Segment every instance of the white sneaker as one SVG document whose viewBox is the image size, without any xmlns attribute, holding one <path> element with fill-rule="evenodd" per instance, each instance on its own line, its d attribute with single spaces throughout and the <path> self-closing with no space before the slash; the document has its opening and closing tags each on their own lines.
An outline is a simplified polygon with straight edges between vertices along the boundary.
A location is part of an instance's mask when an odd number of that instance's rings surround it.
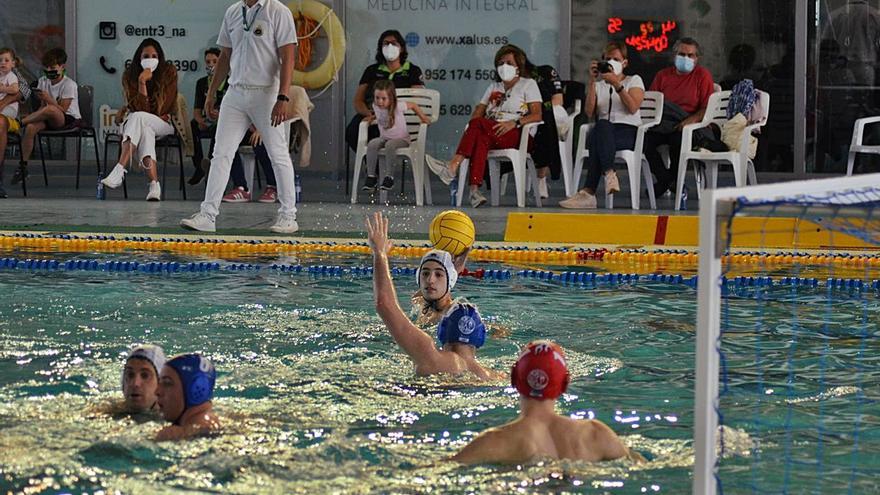
<svg viewBox="0 0 880 495">
<path fill-rule="evenodd" d="M 486 197 L 482 195 L 478 189 L 471 189 L 469 197 L 470 201 L 473 208 L 477 208 L 481 206 L 487 202 Z"/>
<path fill-rule="evenodd" d="M 216 232 L 215 221 L 203 213 L 200 212 L 193 215 L 189 218 L 183 219 L 180 222 L 180 226 L 186 229 L 204 232 Z"/>
<path fill-rule="evenodd" d="M 161 187 L 159 181 L 151 181 L 149 184 L 149 191 L 146 197 L 146 201 L 161 201 Z"/>
<path fill-rule="evenodd" d="M 298 231 L 298 223 L 296 222 L 295 215 L 285 216 L 287 215 L 278 215 L 274 224 L 271 226 L 269 230 L 274 233 L 287 234 L 292 234 Z"/>
<path fill-rule="evenodd" d="M 125 175 L 127 171 L 122 165 L 117 164 L 108 175 L 103 179 L 101 181 L 104 186 L 113 189 L 118 188 L 122 184 Z"/>
<path fill-rule="evenodd" d="M 546 177 L 542 177 L 537 179 L 538 189 L 539 195 L 541 199 L 545 199 L 549 198 L 549 191 L 548 182 Z"/>
<path fill-rule="evenodd" d="M 449 185 L 456 176 L 449 170 L 447 162 L 435 158 L 429 155 L 425 155 L 425 161 L 429 169 L 436 175 L 437 175 L 444 184 Z"/>
<path fill-rule="evenodd" d="M 563 208 L 576 209 L 593 209 L 597 208 L 597 199 L 595 195 L 590 194 L 583 190 L 579 190 L 576 194 L 564 200 L 560 201 L 559 206 Z"/>
</svg>

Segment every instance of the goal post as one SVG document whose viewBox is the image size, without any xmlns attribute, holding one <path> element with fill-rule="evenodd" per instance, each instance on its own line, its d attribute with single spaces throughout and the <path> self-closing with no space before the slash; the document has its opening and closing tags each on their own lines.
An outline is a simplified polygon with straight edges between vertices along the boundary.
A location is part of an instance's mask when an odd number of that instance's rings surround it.
<svg viewBox="0 0 880 495">
<path fill-rule="evenodd" d="M 697 495 L 715 495 L 719 490 L 717 442 L 719 434 L 719 386 L 722 314 L 725 278 L 724 256 L 731 251 L 734 219 L 749 216 L 769 219 L 756 224 L 768 231 L 755 233 L 761 241 L 779 232 L 770 232 L 770 220 L 778 217 L 792 219 L 788 224 L 796 230 L 812 224 L 811 236 L 817 231 L 816 222 L 831 235 L 855 236 L 876 247 L 879 234 L 873 222 L 880 221 L 880 213 L 873 219 L 873 207 L 880 206 L 880 173 L 847 177 L 787 182 L 738 188 L 726 188 L 703 191 L 700 203 L 696 339 L 695 348 L 694 446 L 695 456 L 692 494 Z M 799 235 L 795 230 L 790 238 L 797 240 Z M 753 246 L 760 249 L 768 246 Z"/>
</svg>

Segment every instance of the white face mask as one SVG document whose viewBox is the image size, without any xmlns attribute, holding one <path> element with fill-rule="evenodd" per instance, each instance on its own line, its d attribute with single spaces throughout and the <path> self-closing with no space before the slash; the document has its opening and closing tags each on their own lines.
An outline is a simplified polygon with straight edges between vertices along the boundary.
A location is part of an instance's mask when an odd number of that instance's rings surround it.
<svg viewBox="0 0 880 495">
<path fill-rule="evenodd" d="M 617 61 L 617 60 L 610 59 L 606 61 L 611 67 L 613 70 L 614 75 L 618 75 L 622 74 L 623 66 L 622 62 Z"/>
<path fill-rule="evenodd" d="M 398 59 L 401 51 L 400 47 L 390 44 L 382 47 L 382 53 L 384 57 L 387 61 L 392 62 Z"/>
<path fill-rule="evenodd" d="M 496 68 L 498 74 L 501 80 L 507 83 L 517 77 L 517 67 L 504 63 Z"/>
<path fill-rule="evenodd" d="M 158 58 L 146 58 L 141 60 L 141 66 L 143 69 L 147 69 L 151 71 L 155 71 L 159 64 Z"/>
</svg>

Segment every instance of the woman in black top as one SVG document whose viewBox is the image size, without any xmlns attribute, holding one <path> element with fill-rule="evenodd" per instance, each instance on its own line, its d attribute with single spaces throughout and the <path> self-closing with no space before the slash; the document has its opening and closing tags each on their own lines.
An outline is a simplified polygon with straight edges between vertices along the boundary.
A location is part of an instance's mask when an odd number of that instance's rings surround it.
<svg viewBox="0 0 880 495">
<path fill-rule="evenodd" d="M 421 69 L 407 60 L 408 54 L 405 40 L 398 30 L 386 30 L 378 39 L 376 55 L 376 63 L 367 67 L 363 73 L 354 97 L 354 108 L 357 112 L 346 128 L 346 141 L 353 152 L 356 150 L 360 122 L 373 113 L 371 107 L 374 82 L 380 80 L 391 80 L 397 89 L 408 88 L 424 88 L 424 83 Z M 378 130 L 377 126 L 370 126 L 368 140 L 378 137 Z"/>
<path fill-rule="evenodd" d="M 563 106 L 563 92 L 562 83 L 556 70 L 550 65 L 535 66 L 527 59 L 526 64 L 529 77 L 536 81 L 540 89 L 542 100 L 542 118 L 544 123 L 538 127 L 534 140 L 534 148 L 532 154 L 538 178 L 538 186 L 541 198 L 549 197 L 547 182 L 548 174 L 552 180 L 558 180 L 561 172 L 561 159 L 559 151 L 559 138 L 553 110 L 553 106 Z"/>
</svg>

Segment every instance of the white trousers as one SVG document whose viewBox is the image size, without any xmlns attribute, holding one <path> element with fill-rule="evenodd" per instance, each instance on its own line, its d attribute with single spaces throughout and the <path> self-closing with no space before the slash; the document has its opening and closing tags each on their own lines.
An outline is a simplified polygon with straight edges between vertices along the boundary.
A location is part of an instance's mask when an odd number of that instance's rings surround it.
<svg viewBox="0 0 880 495">
<path fill-rule="evenodd" d="M 232 160 L 251 122 L 260 133 L 270 159 L 276 179 L 279 203 L 279 214 L 285 216 L 295 216 L 294 170 L 289 151 L 288 139 L 284 124 L 273 127 L 271 123 L 271 112 L 277 100 L 277 87 L 259 88 L 255 89 L 236 87 L 231 87 L 224 96 L 220 109 L 212 160 L 207 182 L 205 198 L 201 205 L 201 212 L 212 219 L 219 215 L 219 208 L 225 188 L 229 179 Z"/>
<path fill-rule="evenodd" d="M 139 111 L 128 115 L 123 125 L 123 141 L 129 138 L 136 149 L 134 156 L 137 162 L 143 166 L 143 159 L 150 156 L 156 162 L 156 148 L 155 144 L 157 139 L 174 133 L 174 129 L 172 125 L 152 113 Z"/>
</svg>

